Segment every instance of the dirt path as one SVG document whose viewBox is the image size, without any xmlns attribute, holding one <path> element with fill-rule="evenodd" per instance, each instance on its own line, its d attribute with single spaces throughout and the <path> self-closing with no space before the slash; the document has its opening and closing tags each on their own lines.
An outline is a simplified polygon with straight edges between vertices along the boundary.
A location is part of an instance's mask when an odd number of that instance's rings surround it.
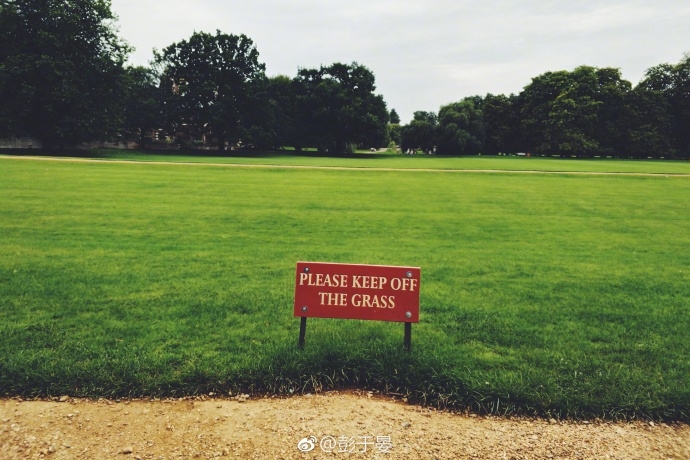
<svg viewBox="0 0 690 460">
<path fill-rule="evenodd" d="M 472 417 L 422 408 L 366 392 L 336 392 L 311 396 L 255 399 L 206 397 L 177 400 L 149 401 L 63 400 L 41 401 L 0 400 L 0 459 L 204 459 L 222 457 L 245 459 L 333 459 L 341 458 L 384 459 L 690 459 L 690 427 L 682 424 L 571 422 Z"/>
</svg>

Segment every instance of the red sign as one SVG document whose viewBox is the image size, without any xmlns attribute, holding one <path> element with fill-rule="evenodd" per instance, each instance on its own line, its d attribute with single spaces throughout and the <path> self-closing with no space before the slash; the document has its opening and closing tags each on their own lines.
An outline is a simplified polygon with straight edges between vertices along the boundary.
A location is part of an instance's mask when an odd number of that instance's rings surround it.
<svg viewBox="0 0 690 460">
<path fill-rule="evenodd" d="M 421 275 L 421 268 L 413 267 L 306 262 L 298 262 L 296 272 L 294 315 L 298 317 L 313 317 L 374 320 L 414 323 L 419 323 L 419 295 Z"/>
</svg>

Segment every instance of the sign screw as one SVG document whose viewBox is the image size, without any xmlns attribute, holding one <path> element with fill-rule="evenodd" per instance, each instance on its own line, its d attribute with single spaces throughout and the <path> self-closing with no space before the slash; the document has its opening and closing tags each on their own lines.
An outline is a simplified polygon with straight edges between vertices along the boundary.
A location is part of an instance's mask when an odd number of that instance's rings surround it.
<svg viewBox="0 0 690 460">
<path fill-rule="evenodd" d="M 407 278 L 411 278 L 412 277 L 412 273 L 411 271 L 407 271 L 406 274 Z"/>
<path fill-rule="evenodd" d="M 309 273 L 310 269 L 309 271 L 309 267 L 305 267 L 304 270 L 305 273 Z"/>
<path fill-rule="evenodd" d="M 405 317 L 408 319 L 410 319 L 412 317 L 412 313 L 408 311 L 408 312 L 405 313 Z"/>
<path fill-rule="evenodd" d="M 302 306 L 302 311 L 305 312 L 309 309 L 308 308 L 307 306 Z"/>
</svg>

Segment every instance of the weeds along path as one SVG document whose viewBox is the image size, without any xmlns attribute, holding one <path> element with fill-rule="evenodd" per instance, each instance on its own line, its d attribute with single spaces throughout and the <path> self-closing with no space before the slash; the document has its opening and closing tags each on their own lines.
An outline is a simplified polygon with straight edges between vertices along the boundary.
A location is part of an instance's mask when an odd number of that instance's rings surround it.
<svg viewBox="0 0 690 460">
<path fill-rule="evenodd" d="M 616 423 L 471 417 L 414 406 L 364 391 L 329 393 L 280 399 L 276 398 L 248 399 L 244 396 L 232 398 L 201 397 L 156 401 L 75 400 L 64 397 L 48 401 L 0 400 L 0 459 L 84 459 L 105 458 L 158 459 L 183 458 L 300 459 L 335 458 L 380 459 L 606 459 L 690 459 L 690 427 L 682 424 L 667 425 L 650 422 Z"/>
<path fill-rule="evenodd" d="M 265 164 L 218 163 L 202 162 L 147 161 L 79 158 L 63 157 L 23 156 L 0 155 L 0 159 L 70 162 L 83 163 L 105 163 L 151 165 L 170 165 L 193 166 L 237 168 L 282 169 L 325 170 L 362 171 L 418 172 L 470 173 L 507 174 L 532 174 L 602 176 L 629 176 L 652 177 L 685 177 L 690 178 L 690 174 L 682 173 L 662 173 L 575 171 L 521 170 L 499 169 L 478 169 L 410 168 L 362 167 L 332 166 L 297 165 Z"/>
</svg>

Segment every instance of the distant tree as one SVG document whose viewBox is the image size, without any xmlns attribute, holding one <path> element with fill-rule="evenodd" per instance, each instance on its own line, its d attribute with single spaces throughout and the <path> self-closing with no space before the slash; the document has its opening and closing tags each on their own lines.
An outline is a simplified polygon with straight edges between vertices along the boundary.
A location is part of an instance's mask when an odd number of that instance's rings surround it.
<svg viewBox="0 0 690 460">
<path fill-rule="evenodd" d="M 256 94 L 264 90 L 266 85 L 259 81 L 265 79 L 265 65 L 259 62 L 259 54 L 251 39 L 243 35 L 229 35 L 216 31 L 215 35 L 196 31 L 189 39 L 171 45 L 159 52 L 155 52 L 155 64 L 161 75 L 165 109 L 170 129 L 176 132 L 187 131 L 190 136 L 197 138 L 204 136 L 214 138 L 219 150 L 223 150 L 227 142 L 234 144 L 252 137 L 252 126 L 256 130 L 259 117 L 255 103 L 266 101 Z"/>
<path fill-rule="evenodd" d="M 159 77 L 153 69 L 140 66 L 127 67 L 125 72 L 124 125 L 125 134 L 130 138 L 137 138 L 142 149 L 147 147 L 147 137 L 156 129 L 161 128 L 163 124 L 162 115 L 162 107 L 159 86 Z"/>
<path fill-rule="evenodd" d="M 623 134 L 619 119 L 620 109 L 631 86 L 629 82 L 622 80 L 618 69 L 581 66 L 572 71 L 548 72 L 532 79 L 531 83 L 519 95 L 520 116 L 526 147 L 536 153 L 570 155 L 591 155 L 615 152 Z"/>
<path fill-rule="evenodd" d="M 522 125 L 525 132 L 528 149 L 535 153 L 544 154 L 578 154 L 595 151 L 599 148 L 598 144 L 589 134 L 595 125 L 598 104 L 587 91 L 582 91 L 581 86 L 568 70 L 567 71 L 548 72 L 532 79 L 520 95 Z M 586 85 L 592 82 L 582 82 Z"/>
<path fill-rule="evenodd" d="M 418 111 L 413 112 L 413 120 L 408 124 L 401 127 L 400 134 L 400 146 L 403 151 L 413 150 L 412 151 L 422 150 L 426 152 L 433 151 L 435 144 L 435 130 L 438 123 L 438 118 L 435 112 Z"/>
<path fill-rule="evenodd" d="M 439 110 L 435 141 L 438 154 L 449 155 L 470 155 L 480 153 L 486 136 L 486 129 L 481 108 L 481 98 L 474 97 L 443 106 Z"/>
<path fill-rule="evenodd" d="M 297 121 L 297 97 L 295 84 L 292 78 L 282 75 L 268 78 L 267 85 L 267 90 L 269 102 L 273 116 L 274 124 L 273 128 L 275 133 L 275 148 L 286 146 L 292 146 L 301 151 L 302 146 L 299 141 Z"/>
<path fill-rule="evenodd" d="M 262 150 L 271 150 L 280 146 L 279 141 L 280 129 L 278 115 L 275 103 L 271 98 L 272 90 L 268 79 L 262 76 L 249 82 L 246 95 L 246 111 L 242 119 L 242 126 L 244 131 L 243 138 L 245 148 L 252 148 Z"/>
<path fill-rule="evenodd" d="M 390 123 L 395 125 L 399 125 L 400 123 L 400 118 L 396 110 L 395 109 L 391 109 L 389 119 Z"/>
<path fill-rule="evenodd" d="M 392 124 L 388 124 L 388 134 L 391 142 L 395 143 L 396 145 L 400 145 L 401 141 L 401 126 L 398 124 L 394 124 L 390 123 Z"/>
<path fill-rule="evenodd" d="M 596 86 L 592 88 L 593 98 L 599 102 L 596 123 L 590 134 L 597 140 L 599 147 L 597 153 L 604 155 L 619 154 L 625 149 L 625 143 L 630 127 L 625 119 L 626 105 L 629 101 L 628 95 L 632 88 L 631 82 L 623 79 L 620 70 L 616 68 L 592 68 L 596 77 Z"/>
<path fill-rule="evenodd" d="M 671 144 L 672 121 L 669 103 L 662 94 L 654 91 L 648 91 L 639 87 L 625 95 L 624 105 L 620 114 L 620 122 L 623 134 L 619 147 L 615 152 L 616 155 L 638 158 L 652 157 L 657 158 L 665 157 L 669 158 L 675 156 L 676 152 Z"/>
<path fill-rule="evenodd" d="M 516 152 L 522 149 L 520 143 L 520 119 L 518 109 L 517 96 L 513 95 L 508 96 L 487 94 L 482 105 L 483 117 L 486 129 L 486 138 L 483 150 L 484 153 L 494 155 L 500 152 Z"/>
<path fill-rule="evenodd" d="M 420 111 L 415 111 L 413 114 L 413 120 L 429 123 L 431 126 L 435 126 L 438 122 L 438 118 L 436 113 L 432 112 Z"/>
<path fill-rule="evenodd" d="M 124 62 L 130 49 L 116 34 L 110 0 L 4 0 L 0 5 L 0 135 L 19 136 L 34 136 L 40 139 L 45 148 L 68 146 L 84 141 L 104 139 L 115 135 L 121 126 L 124 88 Z"/>
<path fill-rule="evenodd" d="M 674 148 L 679 154 L 685 157 L 690 157 L 690 54 L 686 54 L 678 64 L 662 64 L 648 69 L 642 82 L 638 85 L 638 89 L 655 92 L 662 94 L 668 104 L 671 118 L 671 141 Z"/>
<path fill-rule="evenodd" d="M 367 68 L 355 62 L 351 64 L 336 63 L 319 69 L 300 69 L 295 79 L 297 98 L 299 131 L 302 138 L 299 143 L 303 145 L 311 144 L 335 154 L 343 154 L 353 150 L 355 146 L 364 146 L 379 147 L 384 146 L 387 140 L 387 126 L 389 114 L 382 96 L 374 94 L 376 88 L 374 74 Z"/>
</svg>

